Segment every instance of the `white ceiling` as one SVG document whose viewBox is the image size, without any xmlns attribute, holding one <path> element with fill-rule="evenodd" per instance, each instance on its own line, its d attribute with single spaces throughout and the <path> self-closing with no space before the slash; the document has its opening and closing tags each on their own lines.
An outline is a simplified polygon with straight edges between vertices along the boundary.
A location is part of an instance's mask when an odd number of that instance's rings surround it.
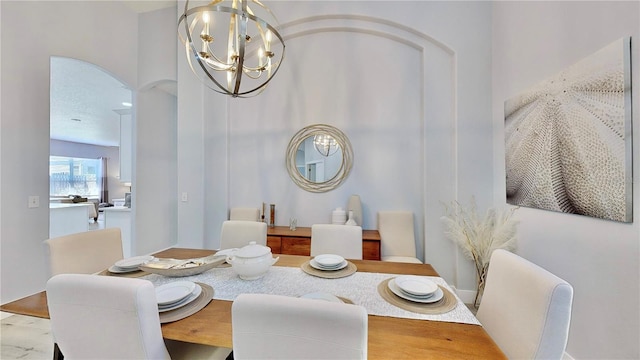
<svg viewBox="0 0 640 360">
<path fill-rule="evenodd" d="M 131 107 L 124 106 L 123 102 L 132 102 L 132 91 L 122 83 L 95 65 L 74 59 L 58 57 L 51 57 L 50 99 L 50 137 L 53 139 L 106 146 L 119 146 L 120 138 L 120 114 L 131 113 Z"/>
<path fill-rule="evenodd" d="M 119 146 L 120 138 L 120 114 L 131 112 L 131 108 L 124 106 L 123 102 L 132 102 L 132 92 L 122 83 L 100 68 L 92 64 L 70 58 L 52 57 L 51 62 L 50 97 L 50 137 L 53 139 L 105 146 Z M 176 5 L 176 1 L 123 1 L 123 4 L 138 13 L 152 11 Z M 171 89 L 164 89 L 168 92 L 176 92 Z"/>
</svg>

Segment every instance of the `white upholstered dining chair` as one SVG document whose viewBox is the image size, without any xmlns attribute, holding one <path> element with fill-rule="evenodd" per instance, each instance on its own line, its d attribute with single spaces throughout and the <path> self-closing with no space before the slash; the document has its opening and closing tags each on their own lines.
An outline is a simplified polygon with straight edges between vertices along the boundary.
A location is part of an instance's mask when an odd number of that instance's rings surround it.
<svg viewBox="0 0 640 360">
<path fill-rule="evenodd" d="M 423 263 L 416 257 L 416 245 L 415 241 L 413 213 L 409 211 L 380 211 L 378 214 L 378 229 L 381 239 L 381 260 L 385 261 L 415 263 Z"/>
<path fill-rule="evenodd" d="M 310 299 L 264 294 L 240 294 L 233 303 L 232 308 L 233 354 L 235 360 L 252 359 L 367 359 L 368 318 L 366 310 L 362 306 Z"/>
<path fill-rule="evenodd" d="M 477 314 L 478 320 L 509 359 L 562 359 L 567 342 L 572 308 L 573 289 L 570 284 L 544 269 L 515 254 L 505 250 L 496 250 L 492 253 L 483 296 Z"/>
<path fill-rule="evenodd" d="M 50 276 L 65 273 L 72 273 L 89 274 L 98 272 L 107 269 L 117 261 L 123 259 L 123 252 L 121 236 L 121 230 L 118 228 L 103 229 L 71 234 L 45 240 L 44 245 L 49 264 Z"/>
<path fill-rule="evenodd" d="M 50 278 L 46 285 L 47 301 L 51 322 L 52 334 L 59 350 L 66 359 L 193 359 L 225 359 L 232 349 L 221 348 L 173 341 L 165 343 L 162 336 L 154 285 L 150 281 L 141 279 L 81 274 L 61 274 Z"/>
<path fill-rule="evenodd" d="M 230 213 L 229 220 L 257 221 L 260 221 L 259 216 L 260 212 L 258 208 L 243 208 L 237 207 L 230 209 Z"/>
<path fill-rule="evenodd" d="M 240 248 L 254 241 L 258 244 L 266 246 L 267 238 L 267 224 L 263 222 L 236 220 L 223 221 L 221 233 L 221 249 Z"/>
<path fill-rule="evenodd" d="M 363 258 L 362 239 L 362 228 L 357 226 L 330 224 L 313 224 L 311 228 L 311 236 L 310 255 L 315 256 L 329 253 L 336 254 L 348 259 L 353 259 L 360 260 Z"/>
</svg>

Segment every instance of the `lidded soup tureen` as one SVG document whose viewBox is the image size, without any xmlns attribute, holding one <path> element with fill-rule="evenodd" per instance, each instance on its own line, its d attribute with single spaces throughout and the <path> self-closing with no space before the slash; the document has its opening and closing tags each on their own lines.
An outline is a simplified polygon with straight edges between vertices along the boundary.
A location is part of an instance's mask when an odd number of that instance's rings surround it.
<svg viewBox="0 0 640 360">
<path fill-rule="evenodd" d="M 249 244 L 239 249 L 234 253 L 227 257 L 227 262 L 232 265 L 233 270 L 237 273 L 240 278 L 246 280 L 253 280 L 258 279 L 265 275 L 269 268 L 278 261 L 279 257 L 273 258 L 270 247 L 250 242 Z"/>
</svg>

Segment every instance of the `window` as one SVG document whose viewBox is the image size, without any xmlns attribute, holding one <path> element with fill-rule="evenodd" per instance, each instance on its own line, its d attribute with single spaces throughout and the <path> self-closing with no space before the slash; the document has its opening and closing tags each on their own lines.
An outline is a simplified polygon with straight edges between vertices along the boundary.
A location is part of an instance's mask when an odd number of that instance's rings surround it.
<svg viewBox="0 0 640 360">
<path fill-rule="evenodd" d="M 76 158 L 57 156 L 50 156 L 50 196 L 58 196 L 81 195 L 85 197 L 90 196 L 100 197 L 100 185 L 99 176 L 101 165 L 101 161 L 97 159 Z"/>
</svg>

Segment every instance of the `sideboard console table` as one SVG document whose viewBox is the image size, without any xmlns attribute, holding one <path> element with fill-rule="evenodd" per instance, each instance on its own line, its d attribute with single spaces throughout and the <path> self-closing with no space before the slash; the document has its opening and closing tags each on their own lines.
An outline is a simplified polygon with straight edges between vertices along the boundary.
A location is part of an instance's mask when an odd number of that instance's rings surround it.
<svg viewBox="0 0 640 360">
<path fill-rule="evenodd" d="M 297 255 L 310 256 L 311 232 L 311 228 L 307 227 L 297 227 L 296 230 L 291 230 L 285 226 L 267 227 L 267 245 L 271 248 L 273 253 L 280 254 Z M 381 243 L 380 233 L 376 230 L 363 230 L 363 260 L 381 260 L 381 255 L 380 251 Z"/>
</svg>

